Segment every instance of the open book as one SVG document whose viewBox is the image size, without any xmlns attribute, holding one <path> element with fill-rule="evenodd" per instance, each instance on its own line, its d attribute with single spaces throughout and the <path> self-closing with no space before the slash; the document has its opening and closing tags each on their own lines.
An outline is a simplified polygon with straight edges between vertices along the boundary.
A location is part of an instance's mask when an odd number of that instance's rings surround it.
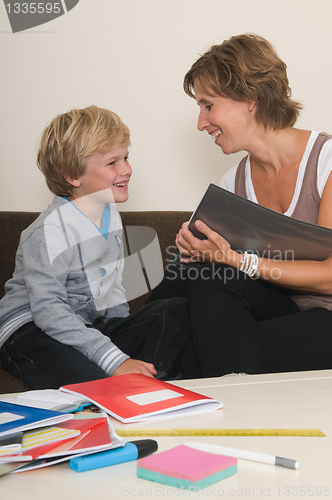
<svg viewBox="0 0 332 500">
<path fill-rule="evenodd" d="M 242 252 L 246 250 L 259 254 L 259 256 L 279 260 L 324 260 L 332 254 L 332 230 L 330 229 L 300 221 L 276 212 L 219 187 L 211 183 L 189 221 L 189 228 L 196 238 L 205 239 L 204 235 L 197 230 L 194 224 L 195 220 L 201 220 L 213 230 L 225 238 L 230 243 L 232 250 Z"/>
<path fill-rule="evenodd" d="M 52 389 L 45 389 L 43 390 L 34 390 L 22 393 L 15 397 L 2 399 L 1 401 L 24 406 L 47 409 L 60 412 L 69 412 L 81 410 L 85 406 L 90 403 L 84 398 L 66 394 L 58 390 Z"/>
<path fill-rule="evenodd" d="M 34 453 L 34 460 L 25 463 L 12 472 L 25 472 L 29 470 L 45 467 L 69 460 L 73 457 L 76 457 L 88 454 L 100 452 L 125 446 L 125 441 L 117 435 L 113 428 L 109 419 L 105 413 L 95 414 L 84 411 L 75 415 L 73 419 L 60 425 L 64 429 L 70 430 L 79 429 L 80 435 L 71 439 L 65 440 L 61 443 L 50 446 L 39 447 L 38 454 Z M 31 452 L 27 450 L 27 455 Z"/>
<path fill-rule="evenodd" d="M 203 411 L 219 409 L 223 406 L 221 402 L 189 390 L 184 389 L 160 380 L 140 374 L 127 374 L 94 381 L 64 386 L 59 390 L 72 394 L 83 396 L 115 418 L 124 423 L 144 421 L 164 417 L 168 417 Z"/>
</svg>

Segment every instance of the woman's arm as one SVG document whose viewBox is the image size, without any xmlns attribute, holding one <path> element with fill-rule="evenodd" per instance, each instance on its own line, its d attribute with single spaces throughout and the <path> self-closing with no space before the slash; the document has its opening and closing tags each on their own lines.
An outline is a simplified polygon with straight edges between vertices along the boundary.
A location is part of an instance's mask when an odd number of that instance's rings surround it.
<svg viewBox="0 0 332 500">
<path fill-rule="evenodd" d="M 332 257 L 321 262 L 317 261 L 285 261 L 263 258 L 259 258 L 258 269 L 260 275 L 260 279 L 271 281 L 278 285 L 303 291 L 327 294 L 332 294 Z M 207 236 L 208 240 L 202 240 L 195 238 L 188 228 L 187 222 L 184 224 L 180 232 L 177 236 L 177 246 L 183 257 L 181 262 L 188 263 L 200 260 L 211 262 L 227 264 L 240 270 L 242 255 L 232 250 L 228 242 L 217 233 L 213 231 L 200 221 L 195 224 L 198 230 Z"/>
</svg>

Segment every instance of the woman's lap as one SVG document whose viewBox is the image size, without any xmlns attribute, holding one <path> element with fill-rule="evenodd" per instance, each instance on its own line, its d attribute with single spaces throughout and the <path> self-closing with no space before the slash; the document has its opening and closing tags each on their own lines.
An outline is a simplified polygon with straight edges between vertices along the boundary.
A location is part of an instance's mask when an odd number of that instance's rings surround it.
<svg viewBox="0 0 332 500">
<path fill-rule="evenodd" d="M 217 266 L 201 264 L 183 265 L 177 257 L 166 269 L 164 280 L 151 295 L 150 300 L 182 293 L 189 298 L 193 339 L 195 351 L 190 350 L 191 360 L 196 354 L 195 365 L 200 366 L 203 376 L 218 376 L 233 372 L 262 373 L 332 368 L 332 312 L 322 308 L 300 311 L 289 295 L 293 292 L 260 280 L 252 279 L 228 266 Z"/>
</svg>

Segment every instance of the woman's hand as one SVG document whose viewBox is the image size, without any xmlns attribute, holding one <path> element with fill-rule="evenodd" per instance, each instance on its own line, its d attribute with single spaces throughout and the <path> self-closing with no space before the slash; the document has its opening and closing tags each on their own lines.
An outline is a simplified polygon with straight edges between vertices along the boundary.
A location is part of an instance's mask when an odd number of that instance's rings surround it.
<svg viewBox="0 0 332 500">
<path fill-rule="evenodd" d="M 123 363 L 119 365 L 117 369 L 114 371 L 112 376 L 116 376 L 125 374 L 134 373 L 140 373 L 152 377 L 157 374 L 157 372 L 153 364 L 144 362 L 139 360 L 131 359 L 126 359 Z"/>
<path fill-rule="evenodd" d="M 205 240 L 201 240 L 195 237 L 188 228 L 188 222 L 185 222 L 176 237 L 176 245 L 182 256 L 181 262 L 188 263 L 200 261 L 204 261 L 222 263 L 228 263 L 232 265 L 232 257 L 235 252 L 231 250 L 230 245 L 227 240 L 211 229 L 201 221 L 195 221 L 195 227 L 208 238 Z"/>
</svg>

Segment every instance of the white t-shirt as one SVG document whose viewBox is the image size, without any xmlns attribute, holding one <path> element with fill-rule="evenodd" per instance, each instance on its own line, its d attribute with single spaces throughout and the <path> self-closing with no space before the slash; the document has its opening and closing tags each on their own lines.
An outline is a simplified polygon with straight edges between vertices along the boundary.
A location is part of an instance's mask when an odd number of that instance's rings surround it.
<svg viewBox="0 0 332 500">
<path fill-rule="evenodd" d="M 332 139 L 329 139 L 323 146 L 319 156 L 317 172 L 317 186 L 320 197 L 321 197 L 326 183 L 332 168 Z M 296 206 L 301 189 L 304 175 L 308 159 L 319 132 L 312 131 L 299 167 L 296 185 L 292 201 L 284 215 L 290 216 L 293 213 Z M 254 189 L 251 174 L 250 155 L 248 155 L 245 171 L 246 185 L 246 192 L 249 200 L 258 203 Z M 235 189 L 235 178 L 238 165 L 236 165 L 224 174 L 219 184 L 223 188 L 234 193 Z"/>
<path fill-rule="evenodd" d="M 319 196 L 321 197 L 326 183 L 332 169 L 332 139 L 329 139 L 323 146 L 319 155 L 317 170 L 317 185 Z M 300 164 L 293 198 L 287 210 L 283 215 L 291 216 L 297 204 L 301 189 L 308 159 L 319 132 L 312 131 Z M 332 295 L 294 295 L 292 298 L 297 304 L 301 310 L 317 307 L 324 307 L 332 311 Z M 250 155 L 248 155 L 245 168 L 246 189 L 246 193 L 249 200 L 258 203 L 254 189 L 251 174 Z M 236 173 L 238 165 L 236 165 L 227 172 L 222 178 L 220 182 L 221 187 L 234 193 L 235 191 L 235 183 Z"/>
</svg>

